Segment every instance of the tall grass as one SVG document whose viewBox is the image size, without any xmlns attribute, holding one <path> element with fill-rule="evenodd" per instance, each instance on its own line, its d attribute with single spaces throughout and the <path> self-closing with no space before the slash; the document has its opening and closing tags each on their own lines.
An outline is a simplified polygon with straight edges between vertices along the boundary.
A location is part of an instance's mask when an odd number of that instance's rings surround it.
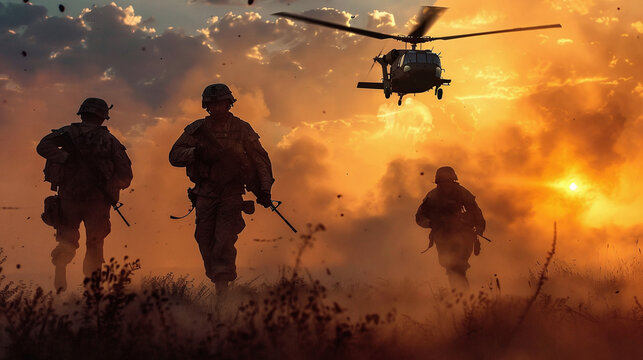
<svg viewBox="0 0 643 360">
<path fill-rule="evenodd" d="M 280 279 L 273 283 L 253 284 L 233 284 L 226 296 L 216 296 L 210 284 L 196 283 L 190 277 L 170 274 L 144 278 L 139 287 L 130 284 L 141 264 L 126 258 L 121 262 L 112 259 L 103 269 L 84 281 L 82 294 L 57 294 L 6 280 L 0 269 L 0 356 L 9 359 L 214 359 L 327 359 L 434 358 L 438 359 L 591 358 L 641 358 L 643 351 L 638 344 L 643 335 L 643 307 L 636 295 L 605 311 L 590 300 L 580 301 L 543 286 L 546 280 L 573 276 L 565 267 L 548 269 L 555 252 L 556 236 L 539 275 L 534 293 L 527 297 L 513 296 L 500 291 L 500 280 L 496 278 L 477 293 L 461 293 L 440 288 L 427 297 L 411 284 L 386 283 L 379 288 L 370 284 L 337 285 L 330 289 L 321 281 L 310 275 L 303 266 L 301 257 L 315 242 L 315 236 L 325 227 L 312 224 L 301 238 L 293 267 L 282 267 Z M 404 304 L 426 309 L 421 315 L 407 315 L 405 308 L 393 309 L 393 298 L 404 298 Z M 0 250 L 0 267 L 6 259 Z M 635 275 L 635 270 L 621 273 Z"/>
</svg>

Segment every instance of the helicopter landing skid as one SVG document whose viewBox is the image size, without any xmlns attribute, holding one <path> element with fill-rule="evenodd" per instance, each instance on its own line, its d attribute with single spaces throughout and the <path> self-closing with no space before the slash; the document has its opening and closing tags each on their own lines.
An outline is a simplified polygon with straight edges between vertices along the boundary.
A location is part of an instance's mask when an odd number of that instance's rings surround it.
<svg viewBox="0 0 643 360">
<path fill-rule="evenodd" d="M 403 97 L 405 94 L 399 94 L 398 106 L 401 106 L 402 105 L 402 101 Z"/>
</svg>

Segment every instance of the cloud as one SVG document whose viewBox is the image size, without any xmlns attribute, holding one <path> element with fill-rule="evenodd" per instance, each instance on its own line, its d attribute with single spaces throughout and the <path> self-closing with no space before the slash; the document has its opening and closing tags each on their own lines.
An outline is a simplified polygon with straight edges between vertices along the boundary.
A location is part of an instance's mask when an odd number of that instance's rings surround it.
<svg viewBox="0 0 643 360">
<path fill-rule="evenodd" d="M 633 28 L 639 33 L 643 33 L 643 22 L 639 21 L 638 21 L 631 24 L 632 28 Z"/>
<path fill-rule="evenodd" d="M 57 78 L 55 82 L 82 81 L 89 87 L 102 88 L 105 92 L 126 86 L 128 92 L 149 106 L 158 106 L 171 97 L 177 82 L 184 78 L 186 74 L 199 64 L 214 58 L 212 51 L 203 44 L 204 39 L 199 36 L 189 36 L 178 31 L 168 30 L 158 36 L 141 24 L 141 17 L 135 16 L 132 7 L 122 8 L 113 4 L 84 11 L 78 18 L 64 17 L 47 17 L 33 23 L 22 32 L 6 33 L 0 40 L 3 48 L 11 50 L 0 55 L 0 60 L 13 78 L 28 82 L 34 79 L 34 74 L 47 73 Z M 116 82 L 112 84 L 103 82 L 105 72 L 111 73 Z M 29 55 L 24 59 L 15 55 L 24 50 Z"/>
<path fill-rule="evenodd" d="M 562 38 L 557 40 L 557 44 L 562 45 L 573 43 L 573 41 L 572 39 Z"/>
<path fill-rule="evenodd" d="M 25 12 L 2 21 L 0 64 L 0 162 L 11 170 L 0 174 L 3 206 L 21 206 L 2 220 L 7 246 L 26 261 L 25 265 L 50 271 L 42 265 L 52 245 L 50 229 L 35 223 L 48 188 L 42 181 L 42 160 L 34 152 L 35 143 L 50 130 L 74 120 L 79 103 L 87 96 L 99 96 L 115 104 L 108 126 L 126 145 L 134 163 L 134 191 L 123 193 L 124 212 L 135 225 L 128 230 L 113 217 L 114 230 L 107 242 L 107 254 L 141 256 L 146 269 L 201 274 L 198 251 L 193 240 L 193 219 L 170 223 L 168 216 L 188 209 L 185 190 L 190 184 L 183 171 L 169 166 L 166 153 L 185 125 L 205 115 L 200 106 L 200 93 L 208 83 L 226 82 L 239 100 L 232 111 L 253 125 L 272 158 L 276 177 L 274 197 L 285 202 L 280 209 L 302 231 L 308 223 L 323 222 L 327 228 L 305 260 L 312 270 L 328 267 L 345 278 L 408 277 L 445 279 L 433 253 L 420 255 L 427 233 L 415 225 L 412 217 L 423 196 L 433 187 L 432 176 L 440 165 L 454 165 L 463 185 L 475 193 L 489 223 L 489 237 L 495 239 L 474 262 L 476 282 L 497 271 L 526 273 L 525 265 L 547 251 L 553 221 L 560 221 L 561 259 L 584 256 L 590 264 L 604 238 L 592 234 L 598 227 L 615 247 L 628 242 L 641 209 L 639 136 L 641 129 L 641 50 L 631 33 L 635 15 L 623 14 L 608 26 L 595 26 L 600 6 L 587 6 L 587 14 L 534 4 L 470 3 L 446 13 L 435 29 L 446 32 L 449 19 L 475 19 L 485 6 L 492 10 L 498 27 L 513 27 L 525 12 L 533 19 L 548 19 L 552 11 L 565 27 L 558 33 L 521 33 L 432 44 L 453 81 L 440 102 L 431 92 L 407 97 L 401 107 L 378 91 L 355 89 L 356 81 L 378 81 L 379 72 L 367 73 L 373 58 L 384 45 L 386 51 L 399 45 L 269 16 L 257 8 L 220 14 L 203 24 L 200 33 L 188 34 L 177 28 L 158 33 L 131 7 L 97 6 L 73 17 L 46 16 L 45 7 L 2 5 L 0 14 Z M 278 264 L 290 262 L 296 239 L 274 214 L 260 209 L 245 221 L 249 224 L 238 244 L 240 273 L 269 272 Z M 391 34 L 400 32 L 393 13 L 372 9 L 366 27 Z M 354 20 L 347 10 L 323 8 L 305 14 L 350 25 Z M 282 237 L 272 244 L 251 241 Z M 567 190 L 572 181 L 578 184 L 577 192 Z M 575 39 L 560 47 L 558 39 Z"/>
<path fill-rule="evenodd" d="M 34 6 L 31 4 L 18 4 L 14 3 L 4 4 L 0 3 L 0 31 L 4 32 L 9 29 L 30 25 L 45 18 L 46 12 L 46 8 L 39 6 Z"/>
</svg>

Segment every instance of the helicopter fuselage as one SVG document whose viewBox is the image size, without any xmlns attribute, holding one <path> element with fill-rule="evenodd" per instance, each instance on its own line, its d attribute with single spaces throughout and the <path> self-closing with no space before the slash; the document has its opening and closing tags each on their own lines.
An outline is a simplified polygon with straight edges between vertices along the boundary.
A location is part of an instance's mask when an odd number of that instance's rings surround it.
<svg viewBox="0 0 643 360">
<path fill-rule="evenodd" d="M 395 60 L 390 66 L 390 71 L 391 91 L 399 94 L 418 93 L 427 91 L 435 87 L 439 87 L 446 82 L 442 78 L 442 73 L 441 62 L 439 56 L 429 50 L 396 50 L 399 54 Z"/>
<path fill-rule="evenodd" d="M 426 92 L 434 88 L 438 98 L 442 98 L 442 90 L 438 88 L 444 84 L 449 84 L 451 80 L 442 78 L 442 72 L 443 72 L 439 55 L 429 50 L 409 50 L 395 49 L 381 57 L 377 57 L 373 59 L 380 64 L 382 68 L 382 83 L 377 83 L 359 82 L 357 88 L 383 89 L 386 97 L 389 98 L 392 93 L 396 93 L 400 96 L 400 100 L 406 94 Z"/>
</svg>

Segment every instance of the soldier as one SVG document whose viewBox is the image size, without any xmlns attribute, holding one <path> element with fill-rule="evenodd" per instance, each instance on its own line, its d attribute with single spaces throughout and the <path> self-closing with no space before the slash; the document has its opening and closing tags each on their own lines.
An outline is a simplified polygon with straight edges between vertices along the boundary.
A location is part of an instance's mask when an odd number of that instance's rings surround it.
<svg viewBox="0 0 643 360">
<path fill-rule="evenodd" d="M 45 171 L 45 180 L 51 183 L 51 189 L 58 192 L 58 197 L 49 197 L 55 200 L 47 206 L 42 220 L 55 227 L 57 245 L 51 253 L 52 261 L 56 268 L 54 285 L 57 290 L 66 290 L 66 267 L 72 260 L 79 245 L 79 227 L 82 220 L 86 229 L 86 243 L 87 249 L 83 265 L 84 276 L 88 277 L 102 266 L 104 240 L 110 232 L 110 206 L 118 201 L 119 192 L 130 185 L 132 178 L 131 162 L 126 153 L 125 148 L 109 131 L 106 126 L 101 126 L 105 120 L 109 119 L 109 108 L 104 100 L 96 98 L 87 98 L 81 105 L 77 113 L 81 118 L 82 122 L 69 125 L 56 130 L 42 139 L 35 150 L 46 159 Z M 53 211 L 55 220 L 50 222 Z"/>
<path fill-rule="evenodd" d="M 445 267 L 451 287 L 456 289 L 465 290 L 469 287 L 466 272 L 470 266 L 468 262 L 472 252 L 477 256 L 480 251 L 480 242 L 477 235 L 482 235 L 486 224 L 481 211 L 475 200 L 475 196 L 457 182 L 458 178 L 453 168 L 449 167 L 441 167 L 436 171 L 435 180 L 437 187 L 429 192 L 424 199 L 416 214 L 416 223 L 423 228 L 431 228 L 429 248 L 436 244 L 440 266 Z"/>
<path fill-rule="evenodd" d="M 206 274 L 214 284 L 218 295 L 227 291 L 229 282 L 235 280 L 237 276 L 235 263 L 237 251 L 234 245 L 245 225 L 241 212 L 244 206 L 243 196 L 246 188 L 256 195 L 258 204 L 268 208 L 271 204 L 271 188 L 273 181 L 271 163 L 267 153 L 259 142 L 259 136 L 248 123 L 234 116 L 230 110 L 236 100 L 227 86 L 223 84 L 214 84 L 206 87 L 202 95 L 202 108 L 206 109 L 209 115 L 190 124 L 172 147 L 169 156 L 170 163 L 177 167 L 186 167 L 187 176 L 197 185 L 188 191 L 196 209 L 196 228 L 195 235 L 204 263 Z M 243 211 L 250 213 L 255 210 L 251 201 L 252 209 Z"/>
</svg>

